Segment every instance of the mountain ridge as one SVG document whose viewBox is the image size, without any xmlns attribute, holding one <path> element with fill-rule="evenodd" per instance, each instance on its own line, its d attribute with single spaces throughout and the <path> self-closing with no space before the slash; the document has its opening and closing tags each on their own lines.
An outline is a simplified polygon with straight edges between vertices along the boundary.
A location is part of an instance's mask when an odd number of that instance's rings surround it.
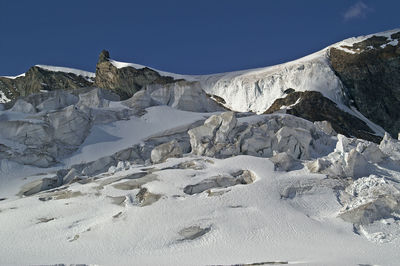
<svg viewBox="0 0 400 266">
<path fill-rule="evenodd" d="M 234 111 L 263 113 L 270 108 L 276 99 L 285 97 L 284 90 L 291 89 L 298 91 L 319 91 L 325 97 L 337 104 L 338 108 L 367 123 L 374 134 L 382 137 L 385 131 L 379 128 L 380 125 L 394 137 L 400 131 L 400 119 L 392 106 L 400 106 L 400 97 L 386 97 L 383 102 L 376 102 L 375 98 L 381 99 L 383 95 L 389 94 L 398 95 L 397 89 L 400 84 L 397 78 L 382 88 L 386 92 L 378 93 L 371 97 L 364 93 L 365 87 L 371 93 L 381 78 L 388 70 L 384 62 L 382 69 L 379 73 L 370 73 L 369 76 L 377 77 L 372 82 L 358 85 L 354 81 L 354 77 L 344 78 L 351 70 L 346 68 L 349 62 L 339 66 L 338 61 L 344 62 L 338 57 L 347 58 L 360 56 L 375 50 L 376 54 L 385 55 L 391 49 L 397 70 L 400 66 L 400 60 L 398 55 L 400 51 L 398 40 L 400 28 L 391 30 L 357 37 L 349 38 L 331 45 L 310 55 L 288 62 L 273 66 L 206 75 L 183 75 L 162 71 L 138 64 L 121 62 L 111 59 L 107 51 L 101 52 L 97 65 L 96 74 L 72 69 L 69 74 L 64 74 L 68 69 L 59 67 L 43 66 L 42 72 L 49 71 L 47 75 L 58 75 L 61 82 L 54 82 L 37 77 L 30 78 L 32 84 L 28 84 L 26 75 L 12 78 L 0 77 L 0 91 L 3 101 L 14 100 L 20 95 L 27 95 L 34 92 L 64 88 L 67 83 L 70 89 L 92 86 L 113 90 L 124 99 L 130 98 L 133 94 L 151 84 L 163 84 L 174 83 L 182 79 L 193 82 L 198 82 L 202 90 L 220 100 L 226 108 Z M 363 42 L 368 42 L 375 38 L 381 39 L 378 45 L 352 49 L 352 45 L 358 45 Z M 392 76 L 399 77 L 399 71 L 394 69 Z M 84 82 L 80 77 L 80 72 L 87 76 Z M 355 106 L 359 113 L 352 110 L 351 106 Z M 377 62 L 372 62 L 370 68 L 376 66 Z M 351 89 L 355 85 L 360 88 Z"/>
</svg>

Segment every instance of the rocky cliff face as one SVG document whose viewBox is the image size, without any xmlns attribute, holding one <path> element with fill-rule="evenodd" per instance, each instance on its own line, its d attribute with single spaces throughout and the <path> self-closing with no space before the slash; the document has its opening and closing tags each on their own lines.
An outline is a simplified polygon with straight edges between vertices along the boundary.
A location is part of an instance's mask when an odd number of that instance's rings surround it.
<svg viewBox="0 0 400 266">
<path fill-rule="evenodd" d="M 338 108 L 334 102 L 323 96 L 320 92 L 310 91 L 304 92 L 291 92 L 284 98 L 277 99 L 265 113 L 270 114 L 282 110 L 282 111 L 305 119 L 313 122 L 318 121 L 328 121 L 336 132 L 340 133 L 347 136 L 353 136 L 375 142 L 377 143 L 381 141 L 381 138 L 375 135 L 365 122 L 354 116 Z"/>
<path fill-rule="evenodd" d="M 14 79 L 4 77 L 0 77 L 0 91 L 3 92 L 8 99 L 13 100 L 20 96 L 27 96 L 41 91 L 42 90 L 50 91 L 57 90 L 74 90 L 79 88 L 92 86 L 93 82 L 89 78 L 72 73 L 68 73 L 59 71 L 57 72 L 48 70 L 37 66 L 33 66 L 26 72 L 25 76 L 18 77 Z"/>
<path fill-rule="evenodd" d="M 397 136 L 400 129 L 400 45 L 398 40 L 400 39 L 400 31 L 389 36 L 373 36 L 363 41 L 355 43 L 351 46 L 343 46 L 330 49 L 330 61 L 333 69 L 344 85 L 348 96 L 357 109 L 365 116 L 372 121 L 381 126 L 393 136 Z"/>
<path fill-rule="evenodd" d="M 172 77 L 161 76 L 158 72 L 146 67 L 141 69 L 137 69 L 131 66 L 119 68 L 112 64 L 108 51 L 103 50 L 100 55 L 96 68 L 95 86 L 102 88 L 109 89 L 120 95 L 121 99 L 127 99 L 134 95 L 138 91 L 150 84 L 166 84 L 176 82 Z"/>
</svg>

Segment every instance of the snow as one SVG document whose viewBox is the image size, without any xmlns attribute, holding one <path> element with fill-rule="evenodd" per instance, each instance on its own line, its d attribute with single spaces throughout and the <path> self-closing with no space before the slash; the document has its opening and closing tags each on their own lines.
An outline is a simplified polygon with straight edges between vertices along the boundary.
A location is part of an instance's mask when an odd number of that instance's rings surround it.
<svg viewBox="0 0 400 266">
<path fill-rule="evenodd" d="M 280 197 L 281 187 L 299 181 L 304 182 L 311 179 L 323 180 L 323 175 L 310 175 L 302 170 L 289 173 L 273 171 L 273 163 L 266 159 L 243 155 L 223 160 L 198 157 L 194 159 L 207 160 L 204 170 L 167 170 L 155 172 L 157 179 L 144 185 L 150 192 L 163 194 L 161 199 L 149 206 L 141 207 L 134 201 L 128 201 L 121 206 L 113 204 L 111 198 L 117 196 L 131 198 L 138 190 L 127 191 L 117 189 L 111 185 L 106 185 L 103 190 L 97 191 L 99 183 L 117 177 L 139 172 L 144 167 L 133 165 L 127 170 L 122 170 L 109 177 L 103 177 L 97 181 L 83 185 L 76 183 L 69 186 L 68 190 L 81 192 L 82 196 L 43 202 L 38 199 L 41 195 L 2 202 L 0 206 L 1 239 L 7 242 L 0 251 L 0 264 L 13 264 L 93 263 L 112 266 L 117 258 L 119 265 L 131 265 L 133 257 L 137 265 L 203 265 L 249 263 L 272 261 L 287 261 L 292 264 L 321 265 L 349 265 L 366 264 L 395 265 L 400 258 L 396 248 L 399 243 L 396 239 L 381 246 L 353 234 L 351 225 L 333 217 L 340 206 L 333 191 L 325 190 L 283 201 Z M 216 174 L 231 173 L 241 169 L 250 169 L 258 177 L 254 184 L 236 186 L 217 190 L 226 192 L 219 196 L 209 196 L 205 193 L 186 195 L 181 191 L 184 186 L 198 182 Z M 212 229 L 199 239 L 181 241 L 178 231 L 193 226 Z M 154 165 L 159 170 L 194 158 L 189 157 L 180 159 L 171 159 L 160 165 Z M 47 222 L 39 222 L 45 220 L 54 219 Z M 23 249 L 24 256 L 20 255 Z"/>
<path fill-rule="evenodd" d="M 363 36 L 356 37 L 352 37 L 339 42 L 332 45 L 329 47 L 332 47 L 343 50 L 350 53 L 356 53 L 352 50 L 348 49 L 342 46 L 353 46 L 354 43 L 362 42 L 363 41 L 374 36 L 385 37 L 389 40 L 387 41 L 392 41 L 391 36 L 393 34 L 400 32 L 400 28 L 390 30 L 386 31 L 367 35 Z"/>
<path fill-rule="evenodd" d="M 147 113 L 140 118 L 134 117 L 127 121 L 119 121 L 103 125 L 97 125 L 93 127 L 90 134 L 86 139 L 77 152 L 62 161 L 67 166 L 79 163 L 92 161 L 104 156 L 110 155 L 125 148 L 129 147 L 142 141 L 146 138 L 152 135 L 161 134 L 167 131 L 172 131 L 177 128 L 205 119 L 214 113 L 195 113 L 182 111 L 166 106 L 157 106 L 146 109 Z"/>
<path fill-rule="evenodd" d="M 8 99 L 3 91 L 0 91 L 0 103 L 5 103 L 10 101 L 10 99 Z"/>
<path fill-rule="evenodd" d="M 159 73 L 160 75 L 165 76 L 169 76 L 174 78 L 175 79 L 184 79 L 190 81 L 195 81 L 196 79 L 196 75 L 187 75 L 177 74 L 169 72 L 163 71 L 157 69 L 142 65 L 133 63 L 122 62 L 110 59 L 109 61 L 117 68 L 134 67 L 132 68 L 138 69 L 149 68 Z"/>
<path fill-rule="evenodd" d="M 0 159 L 0 238 L 3 242 L 0 254 L 0 265 L 53 264 L 62 263 L 69 264 L 82 263 L 108 265 L 152 265 L 225 265 L 282 261 L 291 264 L 318 265 L 397 265 L 400 258 L 400 224 L 395 212 L 394 217 L 377 220 L 370 224 L 361 226 L 356 235 L 353 225 L 338 217 L 344 207 L 338 197 L 338 188 L 346 184 L 345 192 L 349 194 L 348 207 L 355 208 L 375 200 L 382 195 L 398 196 L 400 177 L 398 163 L 390 148 L 400 144 L 397 140 L 387 140 L 383 148 L 365 141 L 347 138 L 341 135 L 332 138 L 338 149 L 323 158 L 337 168 L 352 154 L 357 154 L 355 165 L 363 158 L 372 172 L 353 180 L 311 172 L 305 165 L 313 161 L 299 161 L 300 167 L 292 171 L 277 171 L 270 159 L 244 155 L 219 159 L 186 154 L 181 158 L 170 158 L 165 163 L 140 165 L 121 162 L 96 176 L 28 197 L 16 196 L 21 187 L 32 181 L 55 176 L 57 170 L 76 164 L 95 160 L 142 142 L 150 137 L 167 135 L 186 128 L 196 121 L 203 120 L 216 113 L 199 113 L 182 111 L 166 106 L 154 106 L 147 109 L 143 116 L 93 126 L 88 137 L 75 153 L 60 160 L 60 164 L 50 168 L 41 168 L 23 165 L 4 159 Z M 330 68 L 327 59 L 328 48 L 295 61 L 270 67 L 210 75 L 190 76 L 160 72 L 161 74 L 199 82 L 205 91 L 224 98 L 228 106 L 237 111 L 254 111 L 261 114 L 275 99 L 284 96 L 283 91 L 290 87 L 298 91 L 315 89 L 337 103 L 339 107 L 365 121 L 378 135 L 384 132 L 382 128 L 370 122 L 357 111 L 344 105 L 341 84 Z M 239 170 L 250 170 L 255 176 L 254 183 L 214 188 L 191 196 L 183 192 L 186 186 L 200 184 L 216 177 L 231 176 Z M 125 182 L 139 180 L 123 178 L 138 173 L 150 174 L 141 186 L 160 198 L 143 207 L 137 197 L 140 188 L 122 189 Z M 9 111 L 0 111 L 0 119 L 42 123 L 31 115 Z M 39 66 L 52 71 L 60 71 L 94 78 L 94 73 L 66 68 Z M 239 124 L 260 122 L 268 116 L 252 115 L 238 118 Z M 207 229 L 199 237 L 187 240 L 181 232 L 190 232 L 194 228 Z M 389 155 L 371 163 L 371 154 L 384 148 Z M 112 61 L 117 68 L 127 67 L 144 68 L 140 65 Z M 176 167 L 185 162 L 195 162 L 197 169 Z M 118 102 L 111 102 L 108 108 L 121 109 L 127 107 Z M 10 140 L 0 139 L 8 147 L 15 145 Z M 21 145 L 15 148 L 21 151 L 27 147 Z"/>
<path fill-rule="evenodd" d="M 385 44 L 384 44 L 380 46 L 382 49 L 386 47 L 387 45 L 396 46 L 398 45 L 398 41 L 396 38 L 395 40 L 391 40 L 389 43 Z"/>
<path fill-rule="evenodd" d="M 6 243 L 0 251 L 0 265 L 27 264 L 84 263 L 112 265 L 118 260 L 118 265 L 131 265 L 133 257 L 136 265 L 204 265 L 249 263 L 283 261 L 293 264 L 318 265 L 352 265 L 363 264 L 396 265 L 400 257 L 397 251 L 400 244 L 400 239 L 396 237 L 398 226 L 394 220 L 389 227 L 376 223 L 362 228 L 364 237 L 354 234 L 352 225 L 336 217 L 342 207 L 337 200 L 337 195 L 329 186 L 325 175 L 309 173 L 306 168 L 288 172 L 275 171 L 274 166 L 269 159 L 243 155 L 225 159 L 201 157 L 188 154 L 181 158 L 168 160 L 164 163 L 150 166 L 138 165 L 122 162 L 104 174 L 100 174 L 86 184 L 73 183 L 59 190 L 20 198 L 15 196 L 23 184 L 45 177 L 51 177 L 59 167 L 46 169 L 24 166 L 4 160 L 0 163 L 0 198 L 8 198 L 0 202 L 0 238 Z M 152 135 L 160 135 L 211 115 L 207 114 L 180 111 L 167 106 L 150 107 L 144 116 L 96 126 L 78 152 L 63 161 L 65 165 L 96 159 L 139 142 Z M 211 189 L 215 196 L 209 196 L 207 192 L 191 195 L 184 194 L 183 188 L 219 175 L 229 175 L 240 170 L 251 170 L 257 178 L 253 184 Z M 159 200 L 148 206 L 140 206 L 136 196 L 140 189 L 122 190 L 114 186 L 128 181 L 118 179 L 131 174 L 147 171 L 152 167 L 156 168 L 151 172 L 157 176 L 143 185 L 152 193 L 162 195 Z M 193 240 L 182 240 L 181 231 L 192 227 L 209 228 L 207 233 Z M 379 187 L 381 180 L 375 185 L 373 176 L 370 183 L 361 181 L 353 185 L 355 192 L 366 191 L 365 196 L 373 196 L 366 187 Z M 195 161 L 202 166 L 199 170 L 189 169 L 175 169 L 171 167 L 187 161 Z M 260 120 L 263 116 L 251 116 L 238 119 L 241 123 Z M 297 191 L 295 197 L 282 198 L 282 191 L 289 190 Z M 120 205 L 114 204 L 112 197 L 120 197 L 126 201 Z M 58 193 L 65 192 L 67 196 L 56 199 Z M 54 199 L 42 201 L 50 196 Z M 303 189 L 310 185 L 311 189 Z"/>
<path fill-rule="evenodd" d="M 64 67 L 55 66 L 43 65 L 37 65 L 35 66 L 49 71 L 58 72 L 70 73 L 74 74 L 78 76 L 82 76 L 83 77 L 89 81 L 93 81 L 92 79 L 96 78 L 95 77 L 95 73 L 77 69 Z"/>
<path fill-rule="evenodd" d="M 2 77 L 11 79 L 15 79 L 19 77 L 24 77 L 25 75 L 25 73 L 20 74 L 15 76 L 0 76 Z"/>
<path fill-rule="evenodd" d="M 385 178 L 379 177 L 375 175 L 369 175 L 371 176 L 361 178 L 357 180 L 347 188 L 346 187 L 346 192 L 353 196 L 358 197 L 347 206 L 350 208 L 356 208 L 367 203 L 375 200 L 381 196 L 387 194 L 400 194 L 400 192 L 386 181 Z"/>
<path fill-rule="evenodd" d="M 188 80 L 200 82 L 203 90 L 210 94 L 216 95 L 222 97 L 226 102 L 225 106 L 235 111 L 244 112 L 250 111 L 258 113 L 262 113 L 267 110 L 274 100 L 284 96 L 284 89 L 293 88 L 297 91 L 301 91 L 312 90 L 319 91 L 325 96 L 337 103 L 343 103 L 342 85 L 331 69 L 327 57 L 327 50 L 325 49 L 300 59 L 290 62 L 274 66 L 247 70 L 207 75 L 181 75 L 157 70 L 160 74 Z M 137 68 L 144 68 L 145 66 L 135 64 L 118 62 L 111 59 L 112 64 L 119 68 L 130 66 Z"/>
<path fill-rule="evenodd" d="M 225 106 L 234 111 L 243 112 L 254 112 L 259 114 L 265 112 L 277 98 L 285 97 L 284 91 L 289 88 L 293 88 L 297 91 L 319 91 L 326 97 L 338 104 L 339 108 L 359 118 L 364 121 L 374 130 L 376 135 L 384 135 L 384 130 L 367 119 L 355 109 L 347 107 L 344 99 L 343 90 L 343 85 L 340 80 L 333 71 L 329 63 L 329 49 L 333 47 L 344 50 L 350 53 L 356 53 L 355 51 L 348 49 L 342 46 L 352 46 L 354 43 L 362 41 L 373 36 L 383 36 L 388 38 L 388 45 L 397 45 L 398 41 L 390 38 L 392 34 L 400 31 L 400 29 L 395 29 L 389 31 L 352 38 L 336 43 L 310 55 L 304 57 L 297 60 L 273 66 L 239 71 L 206 75 L 181 75 L 153 69 L 162 75 L 171 76 L 177 79 L 183 79 L 200 82 L 202 89 L 209 94 L 215 95 L 224 99 L 226 103 Z M 112 64 L 118 68 L 128 67 L 129 66 L 140 69 L 146 66 L 131 63 L 127 63 L 110 60 Z"/>
</svg>

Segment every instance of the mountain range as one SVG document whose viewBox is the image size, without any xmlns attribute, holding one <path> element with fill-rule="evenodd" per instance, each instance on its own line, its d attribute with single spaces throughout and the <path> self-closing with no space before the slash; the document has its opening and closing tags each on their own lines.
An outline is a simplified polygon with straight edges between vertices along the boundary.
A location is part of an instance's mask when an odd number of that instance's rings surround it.
<svg viewBox="0 0 400 266">
<path fill-rule="evenodd" d="M 400 229 L 400 28 L 389 31 L 347 39 L 303 58 L 276 66 L 207 75 L 183 75 L 162 71 L 146 66 L 113 60 L 105 49 L 100 53 L 95 73 L 59 66 L 35 65 L 22 75 L 0 78 L 0 237 L 5 243 L 0 251 L 0 264 L 40 264 L 73 263 L 119 265 L 143 264 L 150 265 L 232 265 L 289 264 L 324 265 L 395 265 L 399 262 Z"/>
</svg>

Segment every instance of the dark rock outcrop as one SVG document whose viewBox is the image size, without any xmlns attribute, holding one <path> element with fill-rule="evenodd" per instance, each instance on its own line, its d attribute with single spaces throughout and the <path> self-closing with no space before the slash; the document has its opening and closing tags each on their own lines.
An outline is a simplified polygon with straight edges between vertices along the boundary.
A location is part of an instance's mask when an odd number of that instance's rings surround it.
<svg viewBox="0 0 400 266">
<path fill-rule="evenodd" d="M 141 69 L 137 69 L 131 66 L 118 68 L 111 63 L 108 51 L 103 50 L 100 55 L 96 68 L 95 86 L 102 88 L 111 90 L 118 94 L 121 98 L 123 100 L 130 98 L 138 91 L 150 84 L 166 84 L 175 82 L 174 78 L 166 76 L 162 76 L 157 72 L 149 68 L 145 67 Z"/>
<path fill-rule="evenodd" d="M 9 100 L 14 100 L 20 96 L 27 96 L 41 91 L 42 90 L 51 91 L 60 89 L 69 91 L 84 87 L 92 86 L 93 82 L 86 77 L 76 75 L 72 73 L 58 72 L 50 71 L 37 66 L 33 66 L 26 72 L 25 76 L 18 77 L 14 79 L 4 77 L 0 77 L 0 91 L 2 91 Z"/>
<path fill-rule="evenodd" d="M 355 52 L 351 53 L 335 48 L 330 48 L 330 59 L 332 67 L 336 74 L 341 80 L 346 88 L 348 97 L 352 100 L 352 104 L 366 117 L 377 124 L 381 126 L 393 136 L 397 136 L 400 129 L 400 43 L 392 41 L 385 36 L 374 36 L 361 42 L 356 43 L 351 46 L 344 46 L 342 47 Z M 400 39 L 400 32 L 391 35 L 392 40 Z"/>
<path fill-rule="evenodd" d="M 284 98 L 278 98 L 264 114 L 270 114 L 279 110 L 284 106 L 288 107 L 285 112 L 313 122 L 316 121 L 326 121 L 330 122 L 334 130 L 337 132 L 347 136 L 353 136 L 375 142 L 377 143 L 381 141 L 381 137 L 376 136 L 366 123 L 358 118 L 338 108 L 336 103 L 325 97 L 320 92 L 312 91 L 307 91 L 303 92 L 293 92 L 289 94 Z"/>
</svg>

